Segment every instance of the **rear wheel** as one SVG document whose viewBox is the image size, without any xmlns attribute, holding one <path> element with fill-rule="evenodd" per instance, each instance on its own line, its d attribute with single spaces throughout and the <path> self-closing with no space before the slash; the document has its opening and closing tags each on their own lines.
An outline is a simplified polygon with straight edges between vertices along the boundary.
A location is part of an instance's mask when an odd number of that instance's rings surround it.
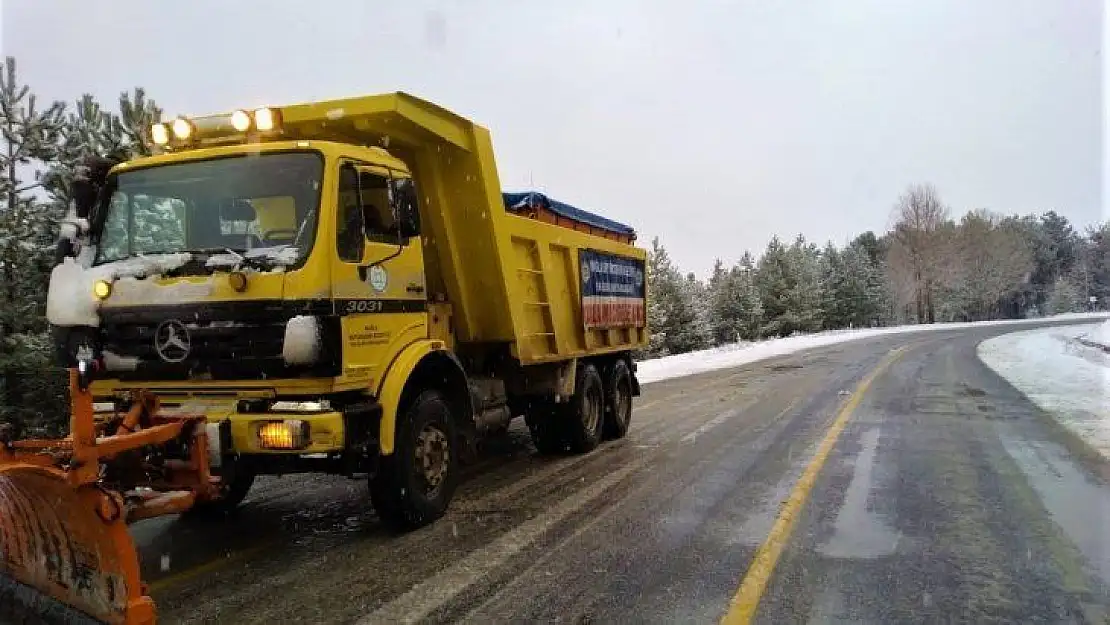
<svg viewBox="0 0 1110 625">
<path fill-rule="evenodd" d="M 601 378 L 594 364 L 580 364 L 576 381 L 575 392 L 562 420 L 567 430 L 567 437 L 571 451 L 578 453 L 586 453 L 597 447 L 601 440 L 603 433 L 605 397 Z"/>
<path fill-rule="evenodd" d="M 606 394 L 606 404 L 605 437 L 613 439 L 623 438 L 628 431 L 632 414 L 632 378 L 630 368 L 624 359 L 616 361 L 609 370 L 605 388 Z"/>
<path fill-rule="evenodd" d="M 456 488 L 458 472 L 458 438 L 449 405 L 438 391 L 430 390 L 419 395 L 398 421 L 393 455 L 381 457 L 379 470 L 370 482 L 371 500 L 379 516 L 386 524 L 398 529 L 413 529 L 433 522 L 444 514 Z"/>
</svg>

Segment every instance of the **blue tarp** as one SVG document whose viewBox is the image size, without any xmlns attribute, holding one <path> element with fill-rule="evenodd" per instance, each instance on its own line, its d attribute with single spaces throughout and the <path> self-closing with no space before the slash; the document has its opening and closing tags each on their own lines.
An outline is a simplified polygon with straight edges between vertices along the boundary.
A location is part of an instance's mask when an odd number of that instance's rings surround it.
<svg viewBox="0 0 1110 625">
<path fill-rule="evenodd" d="M 537 192 L 522 192 L 518 193 L 502 193 L 506 209 L 512 212 L 524 210 L 533 207 L 542 207 L 560 216 L 619 234 L 628 235 L 634 235 L 635 231 L 631 227 L 555 200 Z"/>
</svg>

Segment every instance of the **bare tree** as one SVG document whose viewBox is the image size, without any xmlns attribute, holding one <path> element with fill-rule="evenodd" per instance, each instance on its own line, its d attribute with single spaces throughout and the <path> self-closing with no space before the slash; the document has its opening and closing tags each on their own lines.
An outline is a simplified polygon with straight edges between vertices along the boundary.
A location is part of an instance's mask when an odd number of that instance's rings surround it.
<svg viewBox="0 0 1110 625">
<path fill-rule="evenodd" d="M 948 210 L 931 184 L 912 184 L 899 198 L 893 210 L 894 223 L 890 237 L 891 243 L 888 252 L 888 264 L 892 289 L 901 307 L 913 309 L 918 322 L 934 323 L 936 319 L 935 294 L 951 273 L 949 237 L 943 236 L 948 220 Z"/>
<path fill-rule="evenodd" d="M 1001 299 L 1020 288 L 1029 278 L 1034 266 L 1032 254 L 1016 225 L 1003 221 L 1001 217 L 984 210 L 967 213 L 960 222 L 955 242 L 958 249 L 958 271 L 955 290 L 967 316 L 973 319 L 986 319 L 994 315 Z"/>
</svg>

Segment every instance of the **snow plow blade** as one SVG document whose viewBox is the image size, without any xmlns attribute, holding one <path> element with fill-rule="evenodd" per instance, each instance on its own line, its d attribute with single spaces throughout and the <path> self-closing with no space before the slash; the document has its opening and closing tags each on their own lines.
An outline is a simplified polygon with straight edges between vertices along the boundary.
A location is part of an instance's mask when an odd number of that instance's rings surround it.
<svg viewBox="0 0 1110 625">
<path fill-rule="evenodd" d="M 44 619 L 50 621 L 90 620 L 105 623 L 143 624 L 156 622 L 156 609 L 141 580 L 138 555 L 126 524 L 140 519 L 185 512 L 198 502 L 215 500 L 219 495 L 219 479 L 210 476 L 205 418 L 199 415 L 160 415 L 158 398 L 144 391 L 133 393 L 125 404 L 125 411 L 97 418 L 89 388 L 91 372 L 100 368 L 97 362 L 86 362 L 70 372 L 70 436 L 55 440 L 0 440 L 0 622 Z"/>
<path fill-rule="evenodd" d="M 56 469 L 18 463 L 0 466 L 0 575 L 10 578 L 0 583 L 0 603 L 10 603 L 12 609 L 31 615 L 69 620 L 67 608 L 107 623 L 153 623 L 154 607 L 152 600 L 145 596 L 139 577 L 138 557 L 126 526 L 122 498 L 91 484 L 73 488 L 62 472 Z"/>
</svg>

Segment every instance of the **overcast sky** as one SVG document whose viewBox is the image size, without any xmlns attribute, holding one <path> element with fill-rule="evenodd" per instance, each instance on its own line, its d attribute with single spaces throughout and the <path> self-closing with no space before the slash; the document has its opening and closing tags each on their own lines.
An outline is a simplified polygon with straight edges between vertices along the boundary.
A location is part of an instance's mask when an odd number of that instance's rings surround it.
<svg viewBox="0 0 1110 625">
<path fill-rule="evenodd" d="M 772 234 L 844 242 L 856 232 L 889 226 L 891 205 L 907 183 L 931 181 L 956 213 L 979 207 L 1008 212 L 1057 210 L 1082 226 L 1103 219 L 1103 2 L 1096 0 L 845 0 L 735 3 L 626 0 L 537 2 L 193 1 L 189 2 L 2 0 L 2 51 L 18 58 L 21 76 L 43 98 L 71 100 L 88 91 L 111 104 L 121 90 L 142 85 L 170 115 L 211 113 L 257 104 L 279 104 L 403 89 L 432 100 L 490 127 L 505 189 L 537 188 L 559 199 L 631 224 L 646 243 L 658 234 L 682 267 L 705 275 L 717 255 L 732 263 L 745 249 L 760 252 Z"/>
</svg>

